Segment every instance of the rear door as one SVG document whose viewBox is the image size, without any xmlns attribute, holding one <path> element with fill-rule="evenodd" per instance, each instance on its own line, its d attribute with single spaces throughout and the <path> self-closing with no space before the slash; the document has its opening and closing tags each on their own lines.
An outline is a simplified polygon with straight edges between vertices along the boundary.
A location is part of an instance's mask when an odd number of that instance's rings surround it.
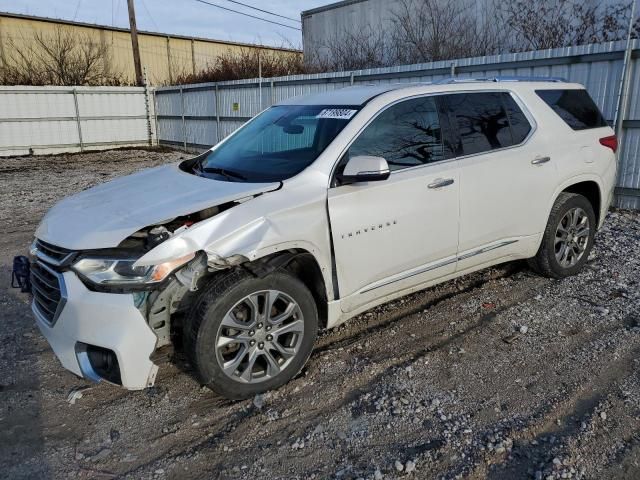
<svg viewBox="0 0 640 480">
<path fill-rule="evenodd" d="M 456 126 L 458 136 L 457 141 L 462 156 L 458 157 L 460 171 L 460 211 L 459 256 L 458 269 L 463 270 L 471 266 L 484 263 L 506 255 L 518 245 L 514 244 L 538 233 L 540 224 L 539 217 L 543 214 L 556 186 L 555 177 L 556 169 L 550 149 L 551 145 L 540 142 L 529 142 L 536 123 L 512 93 L 504 91 L 492 92 L 470 92 L 446 95 L 446 105 L 452 124 Z"/>
<path fill-rule="evenodd" d="M 350 311 L 373 300 L 455 271 L 458 232 L 459 184 L 457 164 L 449 147 L 443 143 L 443 130 L 435 97 L 429 96 L 404 100 L 389 107 L 378 115 L 357 137 L 339 163 L 338 172 L 350 158 L 357 155 L 383 156 L 389 164 L 391 174 L 388 180 L 348 185 L 336 185 L 329 190 L 328 202 L 336 263 L 339 289 L 343 310 Z"/>
</svg>

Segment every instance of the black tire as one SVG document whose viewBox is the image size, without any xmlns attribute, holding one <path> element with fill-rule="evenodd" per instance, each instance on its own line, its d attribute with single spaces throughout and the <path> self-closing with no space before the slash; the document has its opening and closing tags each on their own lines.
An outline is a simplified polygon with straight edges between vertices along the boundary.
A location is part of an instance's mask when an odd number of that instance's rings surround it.
<svg viewBox="0 0 640 480">
<path fill-rule="evenodd" d="M 229 273 L 214 277 L 204 290 L 188 314 L 185 326 L 184 339 L 185 351 L 195 368 L 200 381 L 218 394 L 232 400 L 248 398 L 283 385 L 300 372 L 311 354 L 318 330 L 318 319 L 317 308 L 312 294 L 300 280 L 286 271 L 280 270 L 272 273 L 263 278 L 258 278 L 245 271 L 239 269 Z M 223 318 L 237 303 L 250 294 L 266 290 L 277 290 L 287 295 L 297 303 L 303 316 L 304 330 L 297 352 L 288 365 L 272 378 L 264 380 L 259 383 L 243 383 L 228 376 L 219 364 L 216 355 L 216 340 Z"/>
<path fill-rule="evenodd" d="M 594 242 L 594 237 L 597 226 L 593 207 L 587 198 L 579 194 L 563 192 L 558 197 L 553 205 L 540 247 L 535 257 L 528 260 L 530 267 L 539 274 L 552 278 L 559 279 L 579 273 L 586 263 Z M 574 208 L 580 208 L 585 212 L 589 222 L 589 232 L 584 251 L 576 263 L 569 267 L 562 266 L 556 257 L 555 245 L 556 235 L 556 229 L 567 213 Z"/>
</svg>

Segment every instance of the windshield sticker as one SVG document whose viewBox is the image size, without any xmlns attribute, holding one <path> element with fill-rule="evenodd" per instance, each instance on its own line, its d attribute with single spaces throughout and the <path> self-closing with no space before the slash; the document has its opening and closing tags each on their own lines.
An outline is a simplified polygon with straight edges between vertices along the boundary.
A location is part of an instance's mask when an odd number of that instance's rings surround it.
<svg viewBox="0 0 640 480">
<path fill-rule="evenodd" d="M 315 118 L 336 119 L 349 119 L 353 117 L 357 112 L 357 110 L 347 109 L 323 109 Z"/>
</svg>

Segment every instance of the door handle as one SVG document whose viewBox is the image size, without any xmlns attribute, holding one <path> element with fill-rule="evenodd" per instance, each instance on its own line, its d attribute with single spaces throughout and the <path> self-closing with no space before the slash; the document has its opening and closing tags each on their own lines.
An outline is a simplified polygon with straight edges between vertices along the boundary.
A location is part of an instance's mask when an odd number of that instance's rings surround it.
<svg viewBox="0 0 640 480">
<path fill-rule="evenodd" d="M 546 163 L 550 161 L 552 159 L 548 156 L 544 156 L 546 157 L 537 157 L 530 162 L 534 165 L 541 165 Z"/>
<path fill-rule="evenodd" d="M 433 189 L 441 188 L 447 186 L 448 186 L 454 183 L 454 179 L 448 178 L 450 179 L 437 179 L 428 185 L 428 188 Z"/>
</svg>

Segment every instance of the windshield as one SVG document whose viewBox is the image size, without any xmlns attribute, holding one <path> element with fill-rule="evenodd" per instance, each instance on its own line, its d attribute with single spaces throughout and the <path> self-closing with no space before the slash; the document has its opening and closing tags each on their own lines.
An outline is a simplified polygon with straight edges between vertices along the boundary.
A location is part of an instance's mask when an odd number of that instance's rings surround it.
<svg viewBox="0 0 640 480">
<path fill-rule="evenodd" d="M 358 107 L 304 106 L 285 105 L 270 108 L 244 126 L 225 142 L 212 151 L 207 152 L 194 161 L 192 169 L 195 174 L 225 181 L 248 182 L 265 182 L 280 181 L 296 175 L 312 163 L 324 150 L 357 112 Z"/>
</svg>

